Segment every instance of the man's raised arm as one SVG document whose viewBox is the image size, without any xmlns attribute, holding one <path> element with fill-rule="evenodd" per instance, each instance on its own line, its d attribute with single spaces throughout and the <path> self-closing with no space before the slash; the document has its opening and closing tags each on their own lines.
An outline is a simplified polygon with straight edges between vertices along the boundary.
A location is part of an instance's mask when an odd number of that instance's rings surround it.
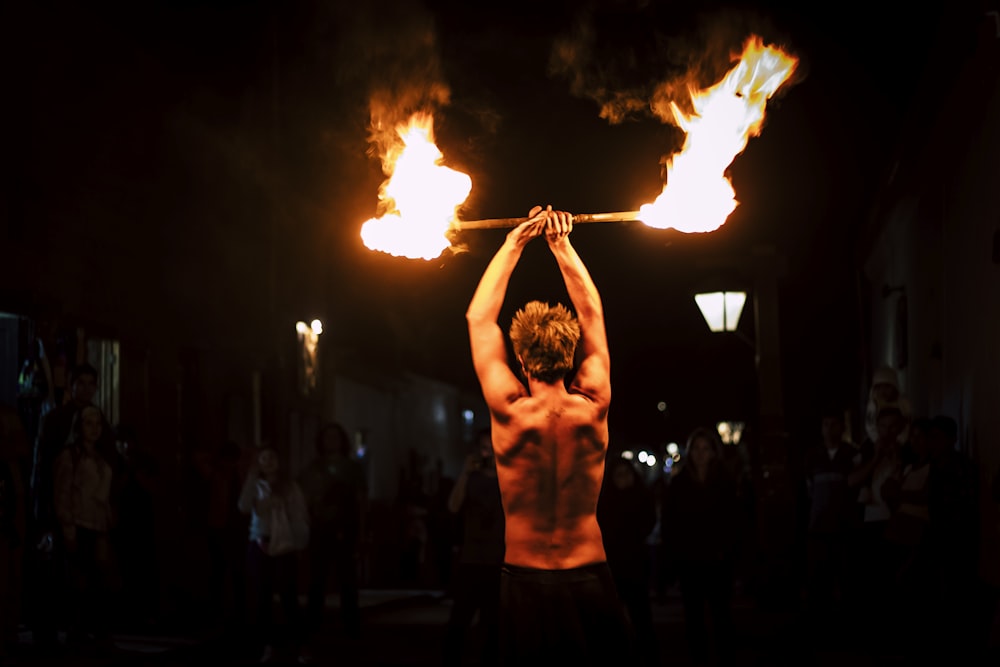
<svg viewBox="0 0 1000 667">
<path fill-rule="evenodd" d="M 522 254 L 523 248 L 529 241 L 542 233 L 551 207 L 545 210 L 537 206 L 529 212 L 528 220 L 509 232 L 504 243 L 494 256 L 485 271 L 467 309 L 466 318 L 468 323 L 473 364 L 482 389 L 485 401 L 491 410 L 495 412 L 504 405 L 524 395 L 527 391 L 508 366 L 504 336 L 498 322 L 510 277 Z"/>
<path fill-rule="evenodd" d="M 572 229 L 572 216 L 567 213 L 560 212 L 550 214 L 545 233 L 550 248 L 558 264 L 581 327 L 581 345 L 582 359 L 573 386 L 582 393 L 600 402 L 610 402 L 610 358 L 605 327 L 603 308 L 599 292 L 589 272 L 569 240 L 569 234 Z"/>
</svg>

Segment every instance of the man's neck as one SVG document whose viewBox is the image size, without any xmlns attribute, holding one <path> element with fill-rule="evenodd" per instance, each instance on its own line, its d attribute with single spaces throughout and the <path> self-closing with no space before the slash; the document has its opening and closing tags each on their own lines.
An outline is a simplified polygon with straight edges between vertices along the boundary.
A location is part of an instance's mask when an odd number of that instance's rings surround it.
<svg viewBox="0 0 1000 667">
<path fill-rule="evenodd" d="M 534 397 L 538 397 L 556 395 L 563 395 L 567 393 L 563 380 L 561 378 L 551 383 L 547 383 L 528 376 L 528 386 L 529 394 Z"/>
</svg>

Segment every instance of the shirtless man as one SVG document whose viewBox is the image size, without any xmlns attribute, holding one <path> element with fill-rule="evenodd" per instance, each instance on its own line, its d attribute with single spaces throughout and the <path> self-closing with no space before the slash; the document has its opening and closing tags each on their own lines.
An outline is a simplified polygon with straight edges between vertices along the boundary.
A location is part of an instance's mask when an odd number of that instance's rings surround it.
<svg viewBox="0 0 1000 667">
<path fill-rule="evenodd" d="M 608 566 L 596 513 L 608 441 L 608 414 L 610 399 L 609 355 L 600 296 L 587 270 L 568 238 L 572 228 L 572 215 L 535 206 L 529 213 L 529 219 L 511 232 L 486 269 L 467 311 L 473 364 L 491 415 L 492 438 L 504 511 L 506 548 L 501 583 L 500 645 L 505 664 L 525 664 L 547 658 L 575 664 L 624 664 L 633 654 L 632 632 L 621 607 Z M 509 366 L 503 332 L 497 322 L 511 275 L 527 242 L 543 234 L 558 265 L 577 316 L 561 305 L 550 306 L 534 300 L 516 314 L 510 329 L 511 343 L 527 385 L 521 382 Z M 574 356 L 579 342 L 582 355 L 574 375 Z"/>
</svg>

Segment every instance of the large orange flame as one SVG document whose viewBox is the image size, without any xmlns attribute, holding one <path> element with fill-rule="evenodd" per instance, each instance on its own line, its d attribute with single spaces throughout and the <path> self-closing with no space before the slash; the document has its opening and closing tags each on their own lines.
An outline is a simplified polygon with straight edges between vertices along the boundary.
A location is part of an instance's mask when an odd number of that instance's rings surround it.
<svg viewBox="0 0 1000 667">
<path fill-rule="evenodd" d="M 724 173 L 736 156 L 743 152 L 750 137 L 758 135 L 763 123 L 767 101 L 791 76 L 799 60 L 772 46 L 765 46 L 760 37 L 752 36 L 746 42 L 739 62 L 718 84 L 701 91 L 690 91 L 694 114 L 688 116 L 672 101 L 670 105 L 675 121 L 687 134 L 680 152 L 672 156 L 667 165 L 667 184 L 654 202 L 640 207 L 640 219 L 650 227 L 676 229 L 683 232 L 709 232 L 719 228 L 738 205 L 733 187 Z"/>
<path fill-rule="evenodd" d="M 470 176 L 441 165 L 443 155 L 433 141 L 433 116 L 429 113 L 417 113 L 396 129 L 401 143 L 383 158 L 384 169 L 388 177 L 380 189 L 379 195 L 381 216 L 370 219 L 362 225 L 361 237 L 367 247 L 394 255 L 412 258 L 434 259 L 452 244 L 446 235 L 456 216 L 456 212 L 468 196 L 472 186 Z"/>
</svg>

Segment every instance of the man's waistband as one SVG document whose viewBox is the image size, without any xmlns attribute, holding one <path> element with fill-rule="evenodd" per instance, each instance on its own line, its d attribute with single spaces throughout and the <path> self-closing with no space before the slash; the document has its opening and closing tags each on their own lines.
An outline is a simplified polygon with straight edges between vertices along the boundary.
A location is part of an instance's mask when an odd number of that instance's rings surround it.
<svg viewBox="0 0 1000 667">
<path fill-rule="evenodd" d="M 598 576 L 610 575 L 610 570 L 606 561 L 602 561 L 572 568 L 556 569 L 545 569 L 528 567 L 504 563 L 501 570 L 501 575 L 526 580 L 532 580 L 540 582 L 557 580 L 561 582 L 589 579 Z"/>
</svg>

